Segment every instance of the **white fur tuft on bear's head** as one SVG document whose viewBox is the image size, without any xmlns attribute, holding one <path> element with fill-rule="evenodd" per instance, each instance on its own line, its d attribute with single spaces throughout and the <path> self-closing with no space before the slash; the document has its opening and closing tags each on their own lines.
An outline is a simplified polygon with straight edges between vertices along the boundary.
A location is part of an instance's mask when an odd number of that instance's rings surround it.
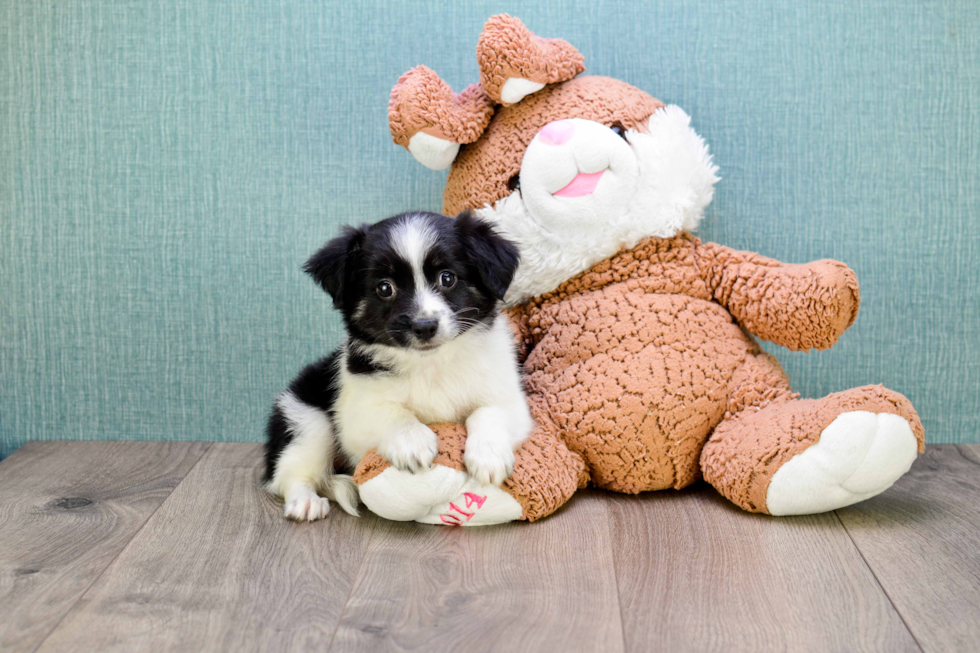
<svg viewBox="0 0 980 653">
<path fill-rule="evenodd" d="M 624 133 L 592 121 L 577 119 L 549 123 L 536 135 L 526 150 L 520 169 L 520 188 L 502 199 L 475 212 L 482 218 L 496 225 L 501 233 L 518 245 L 522 261 L 504 302 L 510 307 L 550 291 L 599 262 L 650 237 L 668 238 L 696 228 L 713 196 L 718 171 L 703 139 L 691 128 L 689 115 L 672 104 L 656 111 L 649 118 L 645 132 L 630 130 Z"/>
</svg>

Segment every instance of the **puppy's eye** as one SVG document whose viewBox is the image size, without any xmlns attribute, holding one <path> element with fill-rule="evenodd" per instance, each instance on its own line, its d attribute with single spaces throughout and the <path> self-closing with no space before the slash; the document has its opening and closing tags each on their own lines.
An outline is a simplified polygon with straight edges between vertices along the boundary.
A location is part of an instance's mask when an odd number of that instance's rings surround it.
<svg viewBox="0 0 980 653">
<path fill-rule="evenodd" d="M 511 191 L 520 190 L 520 175 L 516 174 L 509 179 L 508 183 L 508 187 Z"/>
<path fill-rule="evenodd" d="M 456 284 L 457 278 L 456 274 L 450 271 L 443 271 L 440 275 L 440 285 L 445 288 L 451 288 Z"/>
<path fill-rule="evenodd" d="M 619 136 L 625 140 L 626 138 L 626 128 L 622 124 L 617 122 L 611 125 L 610 128 L 615 134 Z"/>
<path fill-rule="evenodd" d="M 390 282 L 386 281 L 381 281 L 376 287 L 376 292 L 379 297 L 383 299 L 387 299 L 391 298 L 394 294 L 394 287 Z"/>
</svg>

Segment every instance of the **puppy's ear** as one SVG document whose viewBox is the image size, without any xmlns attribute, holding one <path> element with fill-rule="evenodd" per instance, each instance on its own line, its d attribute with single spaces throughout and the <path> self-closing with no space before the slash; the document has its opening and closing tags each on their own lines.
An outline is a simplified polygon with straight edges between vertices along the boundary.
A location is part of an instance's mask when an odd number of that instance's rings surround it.
<svg viewBox="0 0 980 653">
<path fill-rule="evenodd" d="M 303 271 L 310 275 L 331 297 L 335 307 L 340 308 L 342 304 L 343 290 L 361 250 L 370 225 L 363 225 L 359 228 L 345 226 L 341 235 L 330 241 L 312 256 L 303 266 Z"/>
<path fill-rule="evenodd" d="M 502 300 L 512 281 L 520 260 L 519 251 L 513 243 L 498 234 L 491 225 L 476 217 L 471 211 L 467 210 L 459 214 L 454 220 L 453 227 L 460 239 L 465 254 L 479 275 L 482 282 L 497 300 Z"/>
</svg>

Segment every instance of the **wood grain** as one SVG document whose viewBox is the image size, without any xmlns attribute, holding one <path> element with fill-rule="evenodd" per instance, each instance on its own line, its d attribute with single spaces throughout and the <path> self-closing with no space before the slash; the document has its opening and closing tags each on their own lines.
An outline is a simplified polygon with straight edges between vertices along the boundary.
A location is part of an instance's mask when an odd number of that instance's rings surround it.
<svg viewBox="0 0 980 653">
<path fill-rule="evenodd" d="M 980 445 L 949 445 L 945 446 L 927 446 L 926 453 L 918 458 L 910 471 L 885 493 L 873 499 L 839 511 L 839 517 L 880 583 L 924 651 L 959 651 L 976 650 L 980 641 Z"/>
<path fill-rule="evenodd" d="M 602 498 L 587 492 L 577 495 L 561 512 L 535 524 L 518 523 L 495 527 L 457 529 L 387 522 L 380 524 L 367 552 L 332 649 L 336 651 L 389 650 L 456 651 L 621 651 L 623 646 L 606 506 Z"/>
<path fill-rule="evenodd" d="M 891 490 L 868 502 L 824 516 L 774 518 L 743 513 L 707 487 L 634 496 L 582 491 L 558 514 L 541 522 L 464 530 L 352 518 L 335 509 L 324 523 L 297 524 L 283 520 L 280 506 L 259 488 L 259 444 L 79 442 L 30 444 L 0 465 L 0 651 L 182 650 L 584 650 L 593 651 L 652 650 L 971 650 L 980 635 L 980 445 L 933 446 Z"/>
<path fill-rule="evenodd" d="M 628 651 L 660 650 L 679 651 L 790 650 L 823 651 L 918 651 L 915 642 L 833 514 L 779 518 L 745 513 L 724 500 L 711 488 L 701 483 L 685 491 L 653 493 L 637 496 L 608 495 L 626 645 Z"/>
<path fill-rule="evenodd" d="M 331 640 L 376 520 L 372 517 L 356 519 L 335 508 L 325 521 L 299 524 L 283 519 L 281 506 L 259 487 L 260 444 L 215 444 L 117 559 L 81 599 L 41 647 L 40 651 L 168 651 L 323 650 Z"/>
<path fill-rule="evenodd" d="M 0 463 L 0 613 L 0 651 L 33 651 L 113 560 L 210 446 L 204 443 L 56 442 L 31 442 Z"/>
</svg>

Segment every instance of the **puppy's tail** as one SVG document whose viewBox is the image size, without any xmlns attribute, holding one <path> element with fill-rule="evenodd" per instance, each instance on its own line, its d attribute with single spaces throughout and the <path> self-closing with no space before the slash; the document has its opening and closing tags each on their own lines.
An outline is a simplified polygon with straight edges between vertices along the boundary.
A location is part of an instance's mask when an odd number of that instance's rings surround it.
<svg viewBox="0 0 980 653">
<path fill-rule="evenodd" d="M 354 516 L 359 516 L 358 508 L 359 500 L 359 495 L 357 487 L 351 476 L 347 475 L 330 475 L 324 484 L 323 491 L 326 497 L 336 502 L 347 513 Z"/>
</svg>

